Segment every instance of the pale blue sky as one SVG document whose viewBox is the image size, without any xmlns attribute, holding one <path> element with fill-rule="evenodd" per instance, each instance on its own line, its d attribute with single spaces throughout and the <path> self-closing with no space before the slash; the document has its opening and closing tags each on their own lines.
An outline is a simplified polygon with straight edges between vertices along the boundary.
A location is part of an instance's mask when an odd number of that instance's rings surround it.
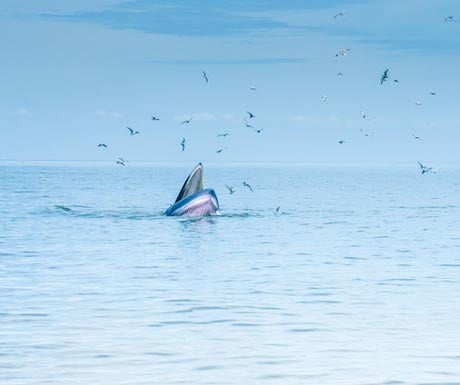
<svg viewBox="0 0 460 385">
<path fill-rule="evenodd" d="M 376 0 L 372 1 L 294 0 L 221 1 L 217 0 L 94 0 L 89 1 L 3 0 L 0 4 L 0 38 L 2 50 L 0 101 L 0 160 L 113 160 L 120 156 L 130 160 L 159 161 L 214 161 L 359 162 L 414 162 L 418 160 L 436 164 L 458 161 L 460 130 L 458 69 L 460 65 L 460 2 L 453 0 Z M 249 123 L 263 130 L 259 135 L 243 125 L 247 109 L 258 116 Z M 380 86 L 380 75 L 386 68 L 390 68 L 390 81 Z M 352 49 L 345 57 L 335 57 L 336 52 L 346 48 Z M 126 125 L 139 130 L 139 135 L 130 137 Z M 179 122 L 190 115 L 194 118 L 188 126 Z M 179 144 L 183 136 L 188 142 L 183 153 Z M 97 149 L 97 143 L 108 143 L 109 149 Z M 200 74 L 206 71 L 210 80 L 207 85 Z M 215 136 L 226 131 L 231 135 L 224 139 Z M 332 18 L 337 12 L 346 12 L 346 17 Z M 160 117 L 160 122 L 151 122 L 151 114 Z M 412 139 L 412 133 L 422 137 L 423 141 Z M 363 111 L 369 116 L 364 120 L 359 111 Z M 453 21 L 443 21 L 451 14 Z"/>
</svg>

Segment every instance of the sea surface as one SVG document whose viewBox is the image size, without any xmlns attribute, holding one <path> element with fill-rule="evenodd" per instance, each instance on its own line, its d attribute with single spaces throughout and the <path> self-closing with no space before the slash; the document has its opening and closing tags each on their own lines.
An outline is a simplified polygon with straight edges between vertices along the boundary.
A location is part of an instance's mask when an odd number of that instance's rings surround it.
<svg viewBox="0 0 460 385">
<path fill-rule="evenodd" d="M 194 164 L 129 164 L 125 167 L 90 163 L 4 163 L 0 165 L 0 385 L 79 384 L 103 385 L 180 384 L 190 385 L 259 384 L 348 384 L 353 385 L 460 384 L 460 167 L 445 167 L 436 174 L 421 175 L 417 165 L 383 166 L 204 164 L 205 186 L 215 188 L 221 205 L 221 215 L 207 218 L 171 218 L 160 214 L 174 199 Z M 224 184 L 232 185 L 237 191 L 230 196 Z M 244 180 L 254 188 L 253 193 L 242 185 Z"/>
</svg>

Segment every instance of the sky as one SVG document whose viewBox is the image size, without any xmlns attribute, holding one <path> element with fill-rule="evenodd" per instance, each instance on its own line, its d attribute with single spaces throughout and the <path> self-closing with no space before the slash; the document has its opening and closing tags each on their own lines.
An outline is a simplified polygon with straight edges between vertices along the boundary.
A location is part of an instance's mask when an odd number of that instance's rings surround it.
<svg viewBox="0 0 460 385">
<path fill-rule="evenodd" d="M 459 94 L 460 38 L 460 2 L 453 0 L 289 0 L 84 0 L 74 1 L 48 0 L 1 0 L 0 5 L 0 45 L 3 51 L 0 69 L 0 160 L 78 160 L 115 162 L 119 156 L 131 161 L 177 162 L 269 162 L 392 163 L 421 161 L 433 165 L 458 162 L 460 135 Z M 384 69 L 389 69 L 389 79 L 381 86 L 380 79 Z M 127 125 L 141 133 L 130 136 Z M 350 49 L 346 55 L 335 55 L 343 49 Z M 246 111 L 252 111 L 257 117 L 249 119 Z M 182 137 L 186 140 L 185 151 L 181 150 Z M 108 148 L 97 148 L 98 143 L 106 143 Z M 226 138 L 216 136 L 221 133 L 229 133 Z M 202 77 L 202 71 L 206 72 L 209 82 Z M 189 125 L 180 122 L 191 117 Z M 346 15 L 333 18 L 340 11 Z M 152 114 L 161 120 L 151 121 Z"/>
</svg>

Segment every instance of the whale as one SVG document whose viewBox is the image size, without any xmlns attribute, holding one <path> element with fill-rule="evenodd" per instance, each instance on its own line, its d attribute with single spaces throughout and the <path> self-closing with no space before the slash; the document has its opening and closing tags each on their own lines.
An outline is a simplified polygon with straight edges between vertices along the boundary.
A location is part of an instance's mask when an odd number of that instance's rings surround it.
<svg viewBox="0 0 460 385">
<path fill-rule="evenodd" d="M 205 216 L 214 215 L 219 213 L 219 204 L 217 196 L 214 190 L 210 188 L 203 189 L 203 167 L 201 163 L 198 163 L 186 179 L 174 203 L 165 210 L 163 214 L 166 216 Z"/>
</svg>

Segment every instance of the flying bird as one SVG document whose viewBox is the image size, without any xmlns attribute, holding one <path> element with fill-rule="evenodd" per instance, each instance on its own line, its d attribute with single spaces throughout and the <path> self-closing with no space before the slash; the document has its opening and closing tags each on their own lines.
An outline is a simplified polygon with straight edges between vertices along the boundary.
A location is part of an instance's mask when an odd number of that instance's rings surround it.
<svg viewBox="0 0 460 385">
<path fill-rule="evenodd" d="M 398 83 L 399 83 L 399 80 L 397 79 L 393 79 L 393 82 Z"/>
<path fill-rule="evenodd" d="M 351 49 L 349 48 L 345 48 L 347 49 L 343 49 L 336 53 L 335 57 L 344 56 L 346 56 L 349 51 L 351 51 Z"/>
<path fill-rule="evenodd" d="M 328 97 L 326 95 L 322 95 L 324 96 L 321 96 L 321 100 L 324 102 L 326 102 Z"/>
<path fill-rule="evenodd" d="M 128 126 L 127 128 L 129 131 L 131 136 L 132 136 L 136 135 L 140 133 L 139 131 L 136 131 Z"/>
<path fill-rule="evenodd" d="M 383 84 L 388 78 L 389 69 L 386 69 L 382 75 L 380 81 L 381 85 L 383 85 Z"/>
<path fill-rule="evenodd" d="M 338 142 L 339 144 L 343 144 L 347 142 L 344 140 L 339 140 Z"/>
<path fill-rule="evenodd" d="M 152 121 L 158 121 L 161 119 L 157 118 L 159 117 L 153 116 L 151 118 Z"/>
<path fill-rule="evenodd" d="M 454 17 L 452 16 L 448 16 L 444 18 L 444 21 L 453 21 Z"/>
<path fill-rule="evenodd" d="M 243 186 L 248 188 L 252 193 L 253 191 L 253 190 L 251 186 L 251 185 L 244 181 L 243 182 Z"/>
<path fill-rule="evenodd" d="M 422 140 L 422 138 L 421 137 L 414 134 L 412 134 L 412 136 L 413 138 L 418 140 Z"/>
<path fill-rule="evenodd" d="M 337 71 L 337 76 L 343 76 L 343 73 L 339 71 L 338 73 Z"/>
<path fill-rule="evenodd" d="M 420 167 L 422 175 L 426 173 L 432 172 L 430 173 L 436 173 L 436 169 L 435 171 L 432 167 L 424 166 L 421 162 L 417 161 Z"/>
<path fill-rule="evenodd" d="M 227 185 L 225 185 L 228 190 L 229 190 L 229 194 L 231 194 L 235 193 L 235 189 L 231 186 Z"/>
<path fill-rule="evenodd" d="M 436 92 L 432 91 L 430 91 L 430 95 L 435 96 L 436 94 Z"/>
<path fill-rule="evenodd" d="M 227 133 L 220 133 L 222 134 L 218 134 L 217 137 L 225 137 L 230 135 Z"/>
<path fill-rule="evenodd" d="M 416 106 L 420 106 L 423 104 L 421 102 L 417 101 L 415 103 Z"/>
<path fill-rule="evenodd" d="M 185 120 L 180 123 L 182 124 L 189 124 L 192 120 L 193 119 L 191 116 L 190 118 Z"/>
<path fill-rule="evenodd" d="M 108 146 L 104 143 L 100 143 L 102 144 L 98 144 L 98 148 L 99 147 L 107 148 Z"/>
<path fill-rule="evenodd" d="M 370 133 L 366 132 L 361 128 L 360 127 L 360 132 L 361 132 L 365 135 L 363 136 L 370 137 L 368 136 L 373 136 L 373 134 L 368 134 Z"/>
<path fill-rule="evenodd" d="M 280 207 L 281 206 L 277 206 L 276 210 L 275 208 L 275 213 L 279 213 Z"/>
<path fill-rule="evenodd" d="M 255 133 L 259 134 L 263 131 L 263 127 L 262 129 L 255 129 L 254 132 L 257 132 Z"/>
<path fill-rule="evenodd" d="M 252 112 L 247 111 L 247 113 L 250 119 L 253 118 L 257 117 L 254 115 L 256 114 L 250 113 Z"/>
<path fill-rule="evenodd" d="M 222 153 L 224 149 L 219 149 L 215 152 L 218 153 Z"/>
<path fill-rule="evenodd" d="M 364 117 L 364 119 L 367 118 L 367 115 L 362 111 L 360 111 L 360 113 L 363 119 Z"/>
<path fill-rule="evenodd" d="M 250 90 L 255 91 L 256 89 L 256 87 L 250 87 Z"/>
<path fill-rule="evenodd" d="M 202 75 L 206 82 L 207 84 L 209 81 L 209 80 L 205 71 L 202 71 Z"/>
<path fill-rule="evenodd" d="M 342 17 L 346 16 L 346 13 L 342 12 L 339 12 L 332 18 L 336 19 L 338 17 Z"/>
<path fill-rule="evenodd" d="M 186 142 L 185 138 L 182 138 L 182 142 L 181 140 L 180 144 L 183 152 L 185 150 L 185 146 Z"/>
<path fill-rule="evenodd" d="M 248 128 L 252 128 L 254 127 L 245 120 L 245 127 Z"/>
<path fill-rule="evenodd" d="M 125 166 L 125 162 L 127 162 L 122 158 L 118 158 L 116 162 L 116 164 L 121 164 L 119 165 Z"/>
</svg>

